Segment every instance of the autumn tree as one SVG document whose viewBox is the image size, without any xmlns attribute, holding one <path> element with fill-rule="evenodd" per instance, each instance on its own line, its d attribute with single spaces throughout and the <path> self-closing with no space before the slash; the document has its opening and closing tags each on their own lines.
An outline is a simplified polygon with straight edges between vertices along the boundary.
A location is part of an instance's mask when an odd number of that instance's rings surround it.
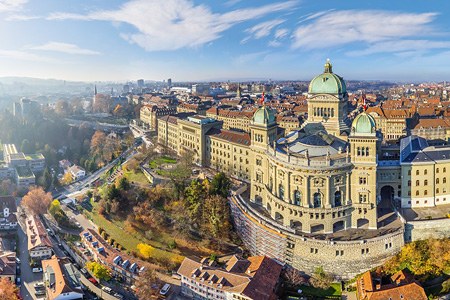
<svg viewBox="0 0 450 300">
<path fill-rule="evenodd" d="M 87 262 L 86 264 L 86 268 L 91 272 L 93 276 L 100 280 L 104 280 L 107 281 L 111 279 L 111 274 L 109 269 L 103 265 L 99 263 L 95 262 Z"/>
<path fill-rule="evenodd" d="M 313 274 L 309 280 L 310 284 L 316 288 L 325 289 L 329 288 L 333 280 L 333 277 L 329 274 L 324 271 L 323 266 L 322 268 L 321 266 L 316 268 Z"/>
<path fill-rule="evenodd" d="M 197 180 L 193 180 L 189 186 L 185 190 L 185 195 L 184 199 L 187 210 L 190 218 L 192 222 L 197 224 L 201 222 L 201 214 L 203 205 L 205 200 L 207 196 L 207 191 L 204 185 L 201 181 Z"/>
<path fill-rule="evenodd" d="M 295 287 L 306 283 L 307 281 L 305 277 L 302 272 L 296 269 L 291 267 L 287 267 L 282 273 L 282 277 L 288 285 Z"/>
<path fill-rule="evenodd" d="M 4 278 L 0 278 L 0 295 L 1 295 L 3 299 L 14 300 L 19 300 L 18 293 L 18 289 L 14 283 L 10 281 L 8 277 L 2 277 Z"/>
<path fill-rule="evenodd" d="M 73 177 L 71 173 L 72 172 L 66 172 L 62 178 L 61 180 L 61 184 L 63 185 L 67 185 L 73 182 Z"/>
<path fill-rule="evenodd" d="M 162 283 L 158 277 L 155 270 L 151 268 L 148 268 L 140 275 L 135 284 L 136 288 L 136 294 L 139 300 L 145 300 L 153 298 L 158 296 L 160 287 L 161 287 Z"/>
<path fill-rule="evenodd" d="M 34 214 L 42 214 L 46 213 L 49 206 L 52 200 L 52 196 L 51 193 L 46 193 L 43 189 L 42 187 L 34 187 L 29 190 L 29 192 L 23 197 L 22 201 L 22 205 L 26 207 L 31 210 Z"/>
</svg>

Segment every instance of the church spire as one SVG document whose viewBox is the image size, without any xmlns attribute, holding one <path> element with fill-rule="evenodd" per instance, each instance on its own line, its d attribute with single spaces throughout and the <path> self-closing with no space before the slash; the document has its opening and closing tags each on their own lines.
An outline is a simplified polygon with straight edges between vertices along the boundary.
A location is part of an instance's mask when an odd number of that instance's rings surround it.
<svg viewBox="0 0 450 300">
<path fill-rule="evenodd" d="M 332 73 L 332 65 L 329 58 L 328 58 L 324 66 L 325 68 L 324 73 Z"/>
<path fill-rule="evenodd" d="M 94 91 L 94 95 L 97 95 L 97 88 L 95 84 Z"/>
</svg>

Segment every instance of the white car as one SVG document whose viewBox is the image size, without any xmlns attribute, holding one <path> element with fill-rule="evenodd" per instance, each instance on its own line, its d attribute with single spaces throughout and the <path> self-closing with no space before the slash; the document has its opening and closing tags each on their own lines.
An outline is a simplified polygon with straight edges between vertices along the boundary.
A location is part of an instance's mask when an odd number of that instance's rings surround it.
<svg viewBox="0 0 450 300">
<path fill-rule="evenodd" d="M 164 295 L 163 296 L 167 295 L 170 290 L 171 286 L 170 284 L 166 283 L 160 291 L 160 295 Z"/>
<path fill-rule="evenodd" d="M 34 273 L 38 273 L 43 271 L 43 269 L 41 268 L 33 268 L 32 271 Z"/>
<path fill-rule="evenodd" d="M 40 289 L 45 287 L 44 283 L 42 282 L 38 282 L 33 285 L 35 289 Z"/>
<path fill-rule="evenodd" d="M 104 285 L 101 289 L 107 293 L 110 294 L 113 292 L 111 288 L 105 286 Z"/>
</svg>

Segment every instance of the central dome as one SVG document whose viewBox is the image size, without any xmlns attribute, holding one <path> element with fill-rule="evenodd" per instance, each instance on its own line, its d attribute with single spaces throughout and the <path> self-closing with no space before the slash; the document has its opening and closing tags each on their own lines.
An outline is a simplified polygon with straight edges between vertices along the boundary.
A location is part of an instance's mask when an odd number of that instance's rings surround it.
<svg viewBox="0 0 450 300">
<path fill-rule="evenodd" d="M 345 82 L 342 77 L 337 75 L 332 72 L 332 65 L 329 60 L 326 61 L 324 73 L 315 77 L 310 83 L 308 92 L 311 94 L 346 94 L 346 86 Z"/>
<path fill-rule="evenodd" d="M 265 106 L 264 106 L 260 108 L 254 113 L 252 120 L 254 124 L 259 125 L 271 125 L 275 123 L 275 115 L 272 109 L 269 108 Z"/>
</svg>

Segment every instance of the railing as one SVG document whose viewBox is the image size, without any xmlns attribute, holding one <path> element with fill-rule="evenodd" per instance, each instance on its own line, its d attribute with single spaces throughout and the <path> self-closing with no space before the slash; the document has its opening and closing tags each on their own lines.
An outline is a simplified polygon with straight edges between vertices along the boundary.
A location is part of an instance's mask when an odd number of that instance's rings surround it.
<svg viewBox="0 0 450 300">
<path fill-rule="evenodd" d="M 290 153 L 288 154 L 272 148 L 268 148 L 266 152 L 270 155 L 272 159 L 291 164 L 296 166 L 317 167 L 330 167 L 338 165 L 341 166 L 346 164 L 350 164 L 350 157 L 345 153 L 340 153 L 329 156 L 311 157 L 304 155 L 296 153 Z"/>
</svg>

